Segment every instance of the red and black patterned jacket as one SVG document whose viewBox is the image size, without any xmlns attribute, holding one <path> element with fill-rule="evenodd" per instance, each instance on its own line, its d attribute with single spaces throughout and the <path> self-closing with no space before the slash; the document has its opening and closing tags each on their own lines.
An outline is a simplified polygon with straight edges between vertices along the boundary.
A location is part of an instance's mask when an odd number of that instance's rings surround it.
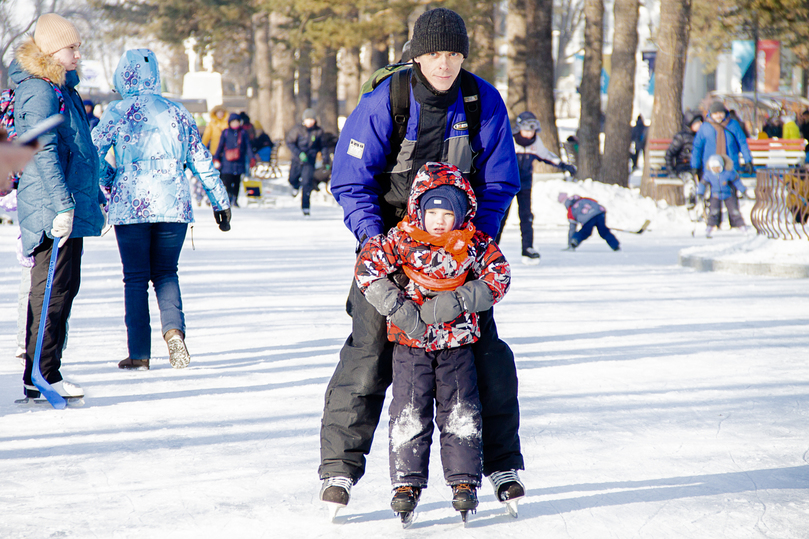
<svg viewBox="0 0 809 539">
<path fill-rule="evenodd" d="M 428 163 L 417 173 L 408 202 L 408 218 L 390 231 L 387 236 L 380 234 L 367 241 L 359 254 L 355 268 L 355 276 L 360 290 L 364 293 L 369 285 L 379 279 L 391 278 L 405 293 L 407 297 L 419 305 L 439 293 L 409 279 L 403 272 L 404 265 L 428 278 L 441 279 L 457 278 L 467 272 L 466 280 L 478 279 L 484 281 L 492 291 L 494 304 L 501 300 L 510 286 L 510 266 L 497 245 L 488 235 L 475 229 L 471 223 L 477 208 L 475 193 L 467 180 L 447 167 L 451 171 L 439 174 L 425 172 L 434 163 Z M 419 200 L 426 191 L 445 184 L 454 186 L 465 192 L 468 198 L 468 209 L 460 231 L 471 237 L 467 245 L 465 258 L 460 262 L 444 248 L 414 240 L 405 230 L 409 225 L 424 230 Z M 388 339 L 393 342 L 430 351 L 457 347 L 475 342 L 480 334 L 477 314 L 464 312 L 451 322 L 429 325 L 421 339 L 410 339 L 403 331 L 388 320 Z"/>
</svg>

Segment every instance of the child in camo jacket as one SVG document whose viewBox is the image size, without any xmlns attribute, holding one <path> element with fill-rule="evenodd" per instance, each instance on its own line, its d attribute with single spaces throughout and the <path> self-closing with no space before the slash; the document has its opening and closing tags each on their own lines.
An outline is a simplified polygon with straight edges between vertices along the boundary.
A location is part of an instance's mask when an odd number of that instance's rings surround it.
<svg viewBox="0 0 809 539">
<path fill-rule="evenodd" d="M 417 174 L 408 201 L 408 213 L 404 220 L 386 236 L 380 234 L 366 242 L 358 257 L 355 270 L 357 284 L 367 299 L 388 321 L 388 339 L 394 342 L 392 400 L 390 407 L 390 465 L 394 496 L 391 506 L 396 513 L 412 512 L 428 479 L 429 448 L 433 430 L 433 400 L 436 404 L 436 422 L 441 432 L 441 453 L 446 483 L 453 487 L 453 505 L 459 512 L 477 507 L 476 491 L 482 477 L 481 420 L 475 366 L 471 346 L 480 335 L 477 312 L 488 310 L 505 295 L 510 285 L 510 266 L 496 243 L 472 224 L 477 205 L 475 195 L 469 183 L 454 165 L 430 162 L 424 165 Z"/>
</svg>

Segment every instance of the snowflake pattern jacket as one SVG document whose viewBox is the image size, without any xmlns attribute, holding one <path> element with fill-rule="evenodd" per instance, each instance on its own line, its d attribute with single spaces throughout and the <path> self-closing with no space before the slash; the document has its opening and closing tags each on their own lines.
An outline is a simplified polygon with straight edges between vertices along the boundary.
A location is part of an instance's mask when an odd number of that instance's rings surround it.
<svg viewBox="0 0 809 539">
<path fill-rule="evenodd" d="M 497 245 L 489 236 L 480 231 L 475 231 L 472 221 L 477 210 L 476 197 L 468 181 L 458 172 L 431 177 L 423 168 L 417 175 L 408 202 L 408 218 L 411 225 L 423 230 L 423 221 L 419 201 L 425 192 L 441 185 L 452 185 L 467 193 L 468 209 L 460 229 L 475 232 L 467 246 L 467 257 L 459 262 L 443 248 L 414 240 L 403 228 L 403 223 L 389 232 L 387 236 L 380 234 L 367 241 L 359 254 L 355 269 L 355 276 L 360 289 L 364 294 L 370 284 L 379 279 L 390 278 L 405 291 L 405 296 L 419 305 L 437 294 L 407 278 L 402 271 L 404 265 L 432 278 L 443 279 L 456 277 L 468 272 L 467 280 L 474 278 L 485 282 L 492 291 L 494 303 L 500 301 L 510 287 L 510 266 Z M 388 339 L 395 343 L 431 351 L 458 347 L 476 342 L 480 334 L 477 314 L 464 312 L 451 322 L 428 325 L 424 335 L 418 340 L 409 338 L 403 331 L 388 320 Z"/>
<path fill-rule="evenodd" d="M 92 133 L 92 138 L 100 158 L 100 181 L 102 186 L 111 190 L 109 212 L 110 225 L 165 222 L 189 223 L 194 221 L 187 169 L 199 178 L 215 212 L 229 208 L 228 197 L 208 150 L 203 144 L 194 119 L 185 108 L 162 97 L 157 58 L 149 49 L 134 49 L 125 52 L 114 74 L 114 84 L 122 99 L 111 104 Z M 111 146 L 114 150 L 116 167 L 103 160 Z"/>
</svg>

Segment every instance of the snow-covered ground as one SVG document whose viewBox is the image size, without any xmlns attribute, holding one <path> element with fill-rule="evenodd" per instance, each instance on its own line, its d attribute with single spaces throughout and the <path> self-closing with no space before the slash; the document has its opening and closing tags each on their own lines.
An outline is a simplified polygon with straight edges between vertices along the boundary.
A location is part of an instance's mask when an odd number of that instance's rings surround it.
<svg viewBox="0 0 809 539">
<path fill-rule="evenodd" d="M 537 267 L 520 264 L 518 223 L 510 219 L 502 249 L 513 262 L 513 287 L 496 311 L 499 331 L 516 353 L 520 379 L 521 433 L 527 469 L 521 474 L 529 489 L 517 520 L 507 517 L 486 483 L 479 510 L 465 530 L 449 503 L 450 489 L 442 484 L 438 450 L 433 452 L 431 484 L 423 495 L 416 524 L 405 531 L 389 508 L 386 415 L 379 426 L 365 477 L 353 490 L 351 503 L 333 525 L 318 501 L 318 437 L 324 390 L 351 324 L 343 309 L 352 273 L 354 240 L 341 222 L 341 212 L 325 194 L 316 195 L 311 219 L 302 218 L 297 201 L 283 194 L 274 207 L 236 209 L 231 233 L 218 232 L 208 209 L 202 209 L 181 258 L 180 273 L 192 363 L 186 370 L 171 370 L 159 332 L 159 313 L 153 300 L 153 369 L 146 372 L 121 372 L 115 364 L 126 356 L 121 269 L 113 234 L 85 242 L 82 287 L 73 310 L 62 372 L 87 390 L 85 408 L 21 410 L 11 402 L 21 395 L 21 368 L 14 358 L 18 269 L 14 256 L 15 227 L 0 228 L 0 537 L 26 538 L 231 537 L 325 537 L 760 538 L 806 538 L 809 528 L 809 283 L 805 280 L 698 272 L 677 265 L 678 252 L 685 248 L 750 242 L 756 238 L 725 229 L 707 241 L 679 208 L 661 208 L 629 191 L 598 184 L 537 181 L 534 197 L 536 242 L 543 259 Z M 567 231 L 564 209 L 555 199 L 560 191 L 591 195 L 607 206 L 609 225 L 634 231 L 648 218 L 652 223 L 643 235 L 617 232 L 623 250 L 615 253 L 595 234 L 574 252 L 564 251 Z M 792 253 L 803 245 L 783 241 L 777 247 Z"/>
</svg>

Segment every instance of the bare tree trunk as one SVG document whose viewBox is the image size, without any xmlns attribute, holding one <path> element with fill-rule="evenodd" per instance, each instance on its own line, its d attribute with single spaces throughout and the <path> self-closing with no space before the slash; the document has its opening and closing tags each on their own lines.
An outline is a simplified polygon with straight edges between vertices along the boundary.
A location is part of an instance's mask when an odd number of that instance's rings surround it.
<svg viewBox="0 0 809 539">
<path fill-rule="evenodd" d="M 527 50 L 535 52 L 527 56 L 526 69 L 526 93 L 528 109 L 536 114 L 542 126 L 542 130 L 539 134 L 543 143 L 551 152 L 559 154 L 559 144 L 554 105 L 554 68 L 552 52 L 552 26 L 553 0 L 527 0 L 526 19 L 527 36 L 526 43 Z"/>
<path fill-rule="evenodd" d="M 496 32 L 494 19 L 495 15 L 495 8 L 490 1 L 477 2 L 475 7 L 482 14 L 488 15 L 476 17 L 476 23 L 469 28 L 470 52 L 470 57 L 465 63 L 464 68 L 494 85 L 495 79 L 495 68 L 494 64 L 495 52 L 494 40 Z"/>
<path fill-rule="evenodd" d="M 272 12 L 270 16 L 270 36 L 273 41 L 272 56 L 273 78 L 272 84 L 273 110 L 273 123 L 271 138 L 275 140 L 283 140 L 286 134 L 300 119 L 295 115 L 294 72 L 294 59 L 293 52 L 288 43 L 288 31 L 285 27 L 289 24 L 290 18 L 284 14 L 277 12 Z M 283 151 L 283 147 L 278 151 Z"/>
<path fill-rule="evenodd" d="M 615 21 L 612 60 L 612 70 L 609 84 L 605 128 L 605 145 L 600 174 L 602 182 L 628 187 L 631 132 L 631 122 L 633 110 L 636 63 L 636 56 L 638 41 L 639 0 L 615 0 L 614 9 L 614 17 Z"/>
<path fill-rule="evenodd" d="M 578 177 L 598 179 L 600 166 L 600 147 L 601 99 L 600 93 L 603 44 L 603 19 L 604 11 L 603 0 L 585 0 L 585 37 L 582 81 L 580 86 L 581 104 L 581 114 L 578 134 L 579 144 L 579 150 L 578 161 L 580 165 Z"/>
<path fill-rule="evenodd" d="M 506 21 L 506 27 L 508 47 L 508 84 L 507 107 L 512 120 L 527 108 L 526 89 L 526 21 L 525 14 L 526 0 L 509 0 L 508 11 Z"/>
<path fill-rule="evenodd" d="M 318 95 L 318 114 L 319 122 L 324 131 L 336 134 L 338 133 L 338 123 L 337 74 L 337 51 L 327 48 L 324 53 L 323 59 L 321 65 L 321 77 Z"/>
<path fill-rule="evenodd" d="M 296 118 L 300 118 L 304 110 L 311 107 L 312 103 L 312 85 L 311 81 L 312 73 L 311 51 L 312 47 L 308 41 L 304 41 L 301 45 L 299 52 L 297 75 L 296 113 Z"/>
<path fill-rule="evenodd" d="M 252 20 L 254 28 L 255 51 L 254 66 L 258 89 L 257 93 L 258 109 L 258 119 L 262 127 L 268 134 L 272 134 L 272 110 L 271 87 L 272 83 L 270 46 L 269 41 L 269 14 L 265 12 L 260 12 L 253 15 Z"/>
<path fill-rule="evenodd" d="M 658 50 L 655 63 L 655 85 L 653 111 L 647 139 L 670 139 L 678 132 L 682 124 L 682 98 L 690 30 L 691 0 L 670 0 L 661 4 L 660 17 L 660 29 L 658 37 Z M 646 159 L 641 187 L 641 195 L 670 199 L 672 195 L 656 189 L 650 177 L 649 163 Z"/>
<path fill-rule="evenodd" d="M 359 95 L 362 82 L 360 79 L 359 51 L 359 47 L 351 47 L 343 50 L 341 57 L 340 68 L 340 74 L 344 81 L 345 99 L 345 112 L 347 118 L 355 108 L 360 97 Z"/>
<path fill-rule="evenodd" d="M 371 73 L 389 64 L 389 49 L 387 41 L 386 41 L 373 43 L 371 47 L 371 56 L 370 60 L 371 66 Z"/>
</svg>

